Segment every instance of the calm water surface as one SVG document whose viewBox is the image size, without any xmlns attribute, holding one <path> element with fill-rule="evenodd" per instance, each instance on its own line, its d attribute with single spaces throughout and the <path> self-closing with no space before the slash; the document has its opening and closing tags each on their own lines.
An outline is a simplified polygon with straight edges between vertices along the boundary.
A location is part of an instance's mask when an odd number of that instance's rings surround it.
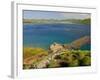
<svg viewBox="0 0 100 80">
<path fill-rule="evenodd" d="M 24 24 L 23 27 L 23 43 L 24 47 L 39 47 L 43 48 L 48 49 L 51 44 L 55 42 L 62 44 L 65 44 L 70 43 L 75 40 L 84 36 L 90 36 L 90 25 L 78 24 Z M 82 47 L 80 48 L 82 49 L 89 50 L 90 48 L 90 44 L 87 44 Z"/>
</svg>

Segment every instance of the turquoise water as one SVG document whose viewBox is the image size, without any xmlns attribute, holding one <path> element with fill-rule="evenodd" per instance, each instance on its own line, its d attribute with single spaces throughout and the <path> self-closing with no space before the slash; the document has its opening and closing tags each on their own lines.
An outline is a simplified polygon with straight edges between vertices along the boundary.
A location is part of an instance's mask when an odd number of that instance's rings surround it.
<svg viewBox="0 0 100 80">
<path fill-rule="evenodd" d="M 70 43 L 75 40 L 85 36 L 90 36 L 90 25 L 78 24 L 24 24 L 23 27 L 23 45 L 26 47 L 39 47 L 47 49 L 49 48 L 49 46 L 55 42 L 62 44 L 66 44 Z M 81 48 L 81 49 L 90 50 L 90 44 L 87 44 L 82 47 Z"/>
</svg>

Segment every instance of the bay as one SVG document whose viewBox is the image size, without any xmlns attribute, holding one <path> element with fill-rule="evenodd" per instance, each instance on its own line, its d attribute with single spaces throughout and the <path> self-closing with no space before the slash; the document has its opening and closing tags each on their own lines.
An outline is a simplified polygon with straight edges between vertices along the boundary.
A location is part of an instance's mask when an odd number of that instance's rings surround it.
<svg viewBox="0 0 100 80">
<path fill-rule="evenodd" d="M 90 25 L 80 24 L 70 24 L 66 23 L 68 24 L 24 24 L 23 27 L 23 43 L 24 47 L 36 47 L 40 48 L 39 47 L 41 48 L 48 49 L 50 45 L 54 43 L 55 42 L 61 44 L 68 44 L 75 40 L 85 36 L 89 36 L 91 35 L 90 32 Z M 90 50 L 90 48 L 91 44 L 88 44 L 82 47 L 81 48 L 81 49 Z"/>
</svg>

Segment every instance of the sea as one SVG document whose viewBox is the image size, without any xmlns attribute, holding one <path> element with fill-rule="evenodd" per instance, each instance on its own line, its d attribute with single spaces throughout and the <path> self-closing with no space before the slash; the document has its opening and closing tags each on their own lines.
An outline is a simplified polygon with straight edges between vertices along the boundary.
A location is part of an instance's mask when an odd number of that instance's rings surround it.
<svg viewBox="0 0 100 80">
<path fill-rule="evenodd" d="M 26 47 L 42 48 L 47 49 L 49 48 L 51 44 L 56 43 L 54 42 L 61 44 L 69 44 L 75 40 L 79 39 L 80 38 L 86 36 L 90 36 L 91 34 L 91 26 L 88 24 L 70 24 L 66 23 L 68 24 L 62 23 L 55 23 L 51 24 L 52 23 L 48 24 L 23 24 L 23 46 Z M 91 44 L 92 43 L 84 45 L 79 49 L 86 50 L 90 50 Z"/>
</svg>

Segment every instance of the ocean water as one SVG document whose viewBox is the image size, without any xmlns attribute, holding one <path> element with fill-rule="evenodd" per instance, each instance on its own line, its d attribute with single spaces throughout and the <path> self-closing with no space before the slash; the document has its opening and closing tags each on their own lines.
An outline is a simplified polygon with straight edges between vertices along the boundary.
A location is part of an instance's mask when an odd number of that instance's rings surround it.
<svg viewBox="0 0 100 80">
<path fill-rule="evenodd" d="M 90 25 L 80 24 L 24 24 L 23 27 L 23 43 L 24 47 L 38 47 L 46 49 L 48 49 L 50 45 L 54 43 L 54 42 L 62 44 L 68 44 L 75 40 L 85 36 L 90 36 Z M 90 44 L 87 44 L 82 47 L 81 48 L 81 49 L 90 50 Z"/>
</svg>

